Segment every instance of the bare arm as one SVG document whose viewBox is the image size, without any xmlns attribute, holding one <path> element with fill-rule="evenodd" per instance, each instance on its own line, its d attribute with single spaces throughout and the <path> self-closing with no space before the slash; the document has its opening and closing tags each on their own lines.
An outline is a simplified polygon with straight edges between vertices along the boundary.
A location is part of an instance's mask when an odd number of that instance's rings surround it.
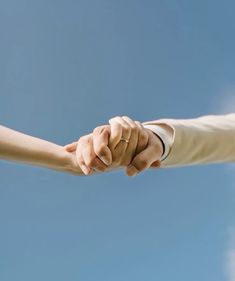
<svg viewBox="0 0 235 281">
<path fill-rule="evenodd" d="M 66 172 L 79 175 L 83 174 L 76 160 L 75 154 L 67 152 L 64 147 L 44 140 L 21 133 L 5 127 L 0 125 L 0 159 L 14 161 L 48 168 L 53 169 L 59 171 Z"/>
</svg>

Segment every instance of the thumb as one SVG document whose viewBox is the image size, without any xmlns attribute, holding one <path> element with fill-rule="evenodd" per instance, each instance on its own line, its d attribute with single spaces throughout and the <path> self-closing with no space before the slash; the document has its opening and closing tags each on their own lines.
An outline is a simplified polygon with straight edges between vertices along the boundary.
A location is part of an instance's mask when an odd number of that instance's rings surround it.
<svg viewBox="0 0 235 281">
<path fill-rule="evenodd" d="M 93 145 L 95 154 L 108 166 L 112 163 L 112 154 L 108 146 L 110 131 L 109 127 L 105 126 L 106 127 L 102 126 L 101 127 L 97 127 L 94 131 L 93 136 Z"/>
<path fill-rule="evenodd" d="M 65 150 L 68 152 L 74 152 L 76 150 L 77 146 L 77 142 L 73 142 L 73 143 L 68 144 L 64 146 Z"/>
<path fill-rule="evenodd" d="M 152 145 L 149 145 L 146 149 L 141 152 L 136 156 L 134 158 L 130 164 L 126 169 L 126 174 L 129 176 L 133 176 L 138 174 L 138 173 L 143 171 L 151 167 L 151 166 L 156 167 L 157 167 L 160 165 L 160 161 L 157 159 L 160 159 L 160 155 L 157 155 L 160 153 L 156 153 L 156 147 Z"/>
</svg>

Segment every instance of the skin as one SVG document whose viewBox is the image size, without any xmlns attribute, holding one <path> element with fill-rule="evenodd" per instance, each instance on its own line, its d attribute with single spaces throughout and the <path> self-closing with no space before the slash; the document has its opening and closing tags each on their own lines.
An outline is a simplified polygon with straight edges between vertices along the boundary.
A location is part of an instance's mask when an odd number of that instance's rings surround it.
<svg viewBox="0 0 235 281">
<path fill-rule="evenodd" d="M 151 167 L 160 167 L 160 160 L 163 150 L 162 144 L 159 138 L 149 130 L 144 128 L 140 122 L 134 121 L 126 116 L 122 117 L 116 117 L 109 120 L 109 125 L 100 126 L 94 129 L 92 133 L 82 137 L 78 141 L 63 147 L 54 143 L 24 134 L 0 125 L 0 159 L 14 161 L 48 168 L 77 175 L 88 175 L 100 172 L 104 172 L 120 168 L 125 168 L 127 175 L 132 176 L 137 174 Z M 121 140 L 121 138 L 128 140 L 128 142 Z"/>
<path fill-rule="evenodd" d="M 62 172 L 67 172 L 76 175 L 84 175 L 80 167 L 77 162 L 75 153 L 71 153 L 65 150 L 64 147 L 41 139 L 30 136 L 24 134 L 5 127 L 0 125 L 0 159 L 14 161 L 32 165 L 34 165 L 52 169 Z"/>
<path fill-rule="evenodd" d="M 126 174 L 129 176 L 134 176 L 143 171 L 151 167 L 160 167 L 160 159 L 163 153 L 163 146 L 161 141 L 151 130 L 144 128 L 140 122 L 132 120 L 132 119 L 126 116 L 120 117 L 118 116 L 109 120 L 109 125 L 100 126 L 94 129 L 93 133 L 82 137 L 78 141 L 65 146 L 66 151 L 76 154 L 77 161 L 85 175 L 90 175 L 96 172 L 104 172 L 122 167 L 126 169 Z M 120 140 L 122 138 L 129 140 L 129 143 Z"/>
</svg>

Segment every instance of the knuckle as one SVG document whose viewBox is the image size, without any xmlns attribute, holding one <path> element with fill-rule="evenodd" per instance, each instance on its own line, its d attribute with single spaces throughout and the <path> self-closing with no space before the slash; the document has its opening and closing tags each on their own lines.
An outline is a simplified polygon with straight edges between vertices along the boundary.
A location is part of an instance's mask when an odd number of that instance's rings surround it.
<svg viewBox="0 0 235 281">
<path fill-rule="evenodd" d="M 96 148 L 96 154 L 100 156 L 104 156 L 106 153 L 105 154 L 106 150 L 105 152 L 105 146 L 100 146 Z"/>
<path fill-rule="evenodd" d="M 131 118 L 126 115 L 125 115 L 121 117 L 122 119 L 127 120 L 133 120 Z"/>
<path fill-rule="evenodd" d="M 91 139 L 89 135 L 84 136 L 80 137 L 79 142 L 82 143 L 90 143 Z"/>
<path fill-rule="evenodd" d="M 122 165 L 124 166 L 128 166 L 129 165 L 131 161 L 131 157 L 130 157 L 128 158 L 127 158 L 122 161 Z"/>
<path fill-rule="evenodd" d="M 111 129 L 113 134 L 115 132 L 120 132 L 122 129 L 122 125 L 118 122 L 114 122 L 110 123 L 110 125 L 109 129 Z"/>
<path fill-rule="evenodd" d="M 148 165 L 148 161 L 145 159 L 141 159 L 140 162 L 140 166 L 144 168 L 146 168 Z"/>
<path fill-rule="evenodd" d="M 120 130 L 122 127 L 122 125 L 118 122 L 116 122 L 113 124 L 114 125 L 116 130 Z M 112 126 L 112 125 L 111 125 L 111 126 Z"/>
<path fill-rule="evenodd" d="M 142 127 L 142 123 L 138 121 L 135 121 L 136 125 L 139 125 L 137 126 Z"/>
<path fill-rule="evenodd" d="M 146 168 L 147 168 L 148 164 L 148 161 L 147 160 L 143 158 L 140 158 L 135 161 L 135 165 L 137 168 L 137 169 L 141 171 L 142 170 Z"/>
<path fill-rule="evenodd" d="M 110 128 L 103 128 L 102 131 L 102 139 L 108 141 L 109 138 L 111 134 Z"/>
<path fill-rule="evenodd" d="M 95 166 L 96 164 L 96 158 L 95 157 L 91 157 L 87 159 L 87 163 L 86 164 L 91 167 Z"/>
<path fill-rule="evenodd" d="M 80 143 L 84 141 L 85 137 L 83 136 L 79 138 L 78 141 Z"/>
<path fill-rule="evenodd" d="M 110 127 L 106 125 L 102 125 L 97 127 L 93 130 L 94 135 L 95 134 L 101 134 L 108 131 L 108 127 Z"/>
<path fill-rule="evenodd" d="M 104 165 L 99 165 L 97 168 L 98 170 L 103 172 L 107 171 L 107 167 Z"/>
<path fill-rule="evenodd" d="M 114 117 L 109 120 L 112 121 L 117 121 L 118 118 L 119 120 L 120 116 L 114 116 Z"/>
<path fill-rule="evenodd" d="M 95 128 L 94 127 L 93 133 L 98 134 L 100 131 L 100 126 L 99 126 Z"/>
<path fill-rule="evenodd" d="M 137 134 L 139 130 L 138 126 L 133 125 L 131 128 L 132 132 L 133 133 Z"/>
<path fill-rule="evenodd" d="M 124 127 L 123 125 L 123 133 L 125 134 L 129 134 L 130 130 L 131 132 L 131 127 L 125 125 Z"/>
<path fill-rule="evenodd" d="M 116 156 L 113 156 L 113 158 L 112 165 L 117 166 L 119 166 L 121 164 L 121 160 Z"/>
</svg>

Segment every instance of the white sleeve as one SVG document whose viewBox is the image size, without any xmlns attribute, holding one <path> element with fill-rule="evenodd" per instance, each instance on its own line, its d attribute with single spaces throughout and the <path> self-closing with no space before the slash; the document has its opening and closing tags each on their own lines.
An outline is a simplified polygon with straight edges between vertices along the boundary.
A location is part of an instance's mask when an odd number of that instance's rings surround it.
<svg viewBox="0 0 235 281">
<path fill-rule="evenodd" d="M 223 163 L 235 162 L 235 113 L 228 113 L 230 114 L 218 115 L 209 115 L 188 119 L 174 119 L 170 118 L 166 119 L 159 119 L 142 123 L 143 126 L 150 125 L 159 125 L 167 129 L 168 127 L 172 129 L 172 135 L 169 130 L 170 151 L 166 159 L 161 162 L 161 168 L 176 167 L 182 167 L 188 165 Z"/>
</svg>

